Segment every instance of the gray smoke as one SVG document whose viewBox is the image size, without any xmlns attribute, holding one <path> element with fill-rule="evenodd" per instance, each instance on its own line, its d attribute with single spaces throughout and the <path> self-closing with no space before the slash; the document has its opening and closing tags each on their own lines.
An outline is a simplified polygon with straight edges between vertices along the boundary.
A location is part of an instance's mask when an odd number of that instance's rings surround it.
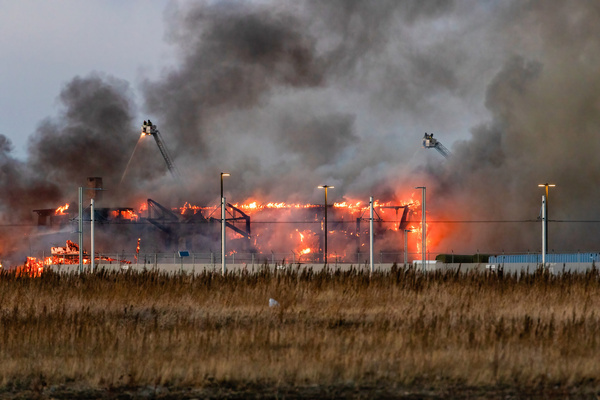
<svg viewBox="0 0 600 400">
<path fill-rule="evenodd" d="M 196 4 L 172 13 L 170 38 L 180 49 L 182 62 L 158 81 L 144 83 L 145 107 L 159 121 L 174 147 L 181 164 L 195 166 L 187 173 L 200 202 L 214 201 L 216 194 L 202 189 L 212 185 L 221 170 L 233 171 L 230 181 L 238 198 L 270 196 L 273 201 L 314 201 L 317 184 L 327 183 L 341 185 L 338 196 L 366 197 L 365 191 L 374 189 L 374 195 L 394 193 L 389 186 L 390 171 L 397 168 L 397 158 L 407 158 L 406 146 L 402 145 L 402 134 L 390 114 L 425 114 L 428 103 L 440 86 L 447 91 L 457 90 L 458 78 L 444 61 L 448 54 L 438 42 L 430 45 L 436 50 L 442 50 L 439 57 L 410 43 L 410 29 L 402 26 L 423 26 L 455 11 L 452 2 L 383 2 L 375 4 L 345 2 L 322 2 L 259 4 L 228 2 Z M 398 49 L 394 34 L 406 37 L 407 47 Z M 363 171 L 375 162 L 378 166 L 366 176 Z M 383 143 L 372 139 L 383 137 L 391 142 Z"/>
<path fill-rule="evenodd" d="M 431 171 L 437 188 L 433 195 L 442 207 L 451 208 L 455 213 L 443 213 L 446 218 L 481 220 L 537 220 L 544 190 L 538 184 L 551 183 L 557 186 L 550 189 L 548 202 L 551 220 L 562 221 L 550 223 L 550 251 L 597 251 L 596 235 L 600 232 L 600 211 L 596 205 L 599 160 L 597 155 L 598 133 L 600 126 L 600 76 L 596 66 L 600 56 L 599 29 L 596 22 L 600 8 L 590 3 L 574 6 L 533 4 L 516 4 L 506 10 L 507 14 L 506 38 L 513 40 L 523 55 L 509 57 L 487 88 L 485 105 L 492 115 L 490 121 L 472 129 L 470 140 L 457 143 L 454 148 L 455 157 L 443 171 Z M 457 225 L 454 234 L 446 240 L 447 248 L 464 248 L 473 244 L 497 251 L 539 251 L 541 247 L 541 224 L 533 223 Z"/>
</svg>

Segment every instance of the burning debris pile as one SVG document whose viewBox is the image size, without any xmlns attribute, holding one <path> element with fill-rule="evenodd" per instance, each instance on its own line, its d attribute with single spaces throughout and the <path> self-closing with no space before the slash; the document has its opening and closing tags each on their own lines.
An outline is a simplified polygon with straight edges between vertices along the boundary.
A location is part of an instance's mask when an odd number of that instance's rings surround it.
<svg viewBox="0 0 600 400">
<path fill-rule="evenodd" d="M 35 278 L 40 277 L 44 270 L 45 265 L 50 265 L 48 264 L 44 264 L 44 261 L 41 261 L 34 257 L 27 257 L 25 262 L 23 265 L 17 266 L 15 272 L 17 277 L 20 276 L 26 276 Z"/>
<path fill-rule="evenodd" d="M 47 267 L 51 266 L 72 265 L 78 265 L 80 257 L 79 245 L 67 239 L 65 247 L 56 246 L 51 248 L 51 255 L 42 259 L 28 256 L 24 264 L 16 267 L 17 276 L 24 275 L 22 276 L 39 277 Z M 116 263 L 121 265 L 126 264 L 131 264 L 131 261 L 121 259 L 119 260 L 104 256 L 94 256 L 95 263 L 101 262 Z M 91 265 L 91 256 L 87 252 L 82 250 L 81 259 L 83 265 Z"/>
</svg>

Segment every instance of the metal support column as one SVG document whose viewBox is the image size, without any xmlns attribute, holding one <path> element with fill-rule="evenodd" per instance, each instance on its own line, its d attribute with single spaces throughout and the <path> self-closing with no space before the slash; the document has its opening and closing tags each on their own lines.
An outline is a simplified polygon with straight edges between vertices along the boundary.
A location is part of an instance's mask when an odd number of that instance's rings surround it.
<svg viewBox="0 0 600 400">
<path fill-rule="evenodd" d="M 90 238 L 91 244 L 91 249 L 90 262 L 91 270 L 92 274 L 94 272 L 95 264 L 95 247 L 94 226 L 94 201 L 93 197 L 90 201 L 90 214 L 91 220 L 90 218 L 91 226 L 91 231 L 90 235 L 91 239 Z"/>
<path fill-rule="evenodd" d="M 225 197 L 222 197 L 221 202 L 221 263 L 222 275 L 226 275 L 226 262 L 225 258 L 226 254 L 226 201 Z"/>
<path fill-rule="evenodd" d="M 546 202 L 546 196 L 542 194 L 542 208 L 541 212 L 542 218 L 542 264 L 545 269 L 546 266 L 547 241 L 547 216 L 546 211 L 547 213 Z"/>
<path fill-rule="evenodd" d="M 374 213 L 374 202 L 373 197 L 370 197 L 370 201 L 369 205 L 370 209 L 370 219 L 369 217 L 370 229 L 369 237 L 370 245 L 370 272 L 373 273 L 374 269 L 374 231 L 373 227 Z"/>
<path fill-rule="evenodd" d="M 78 224 L 79 246 L 79 260 L 78 271 L 80 274 L 83 273 L 83 187 L 78 187 Z"/>
</svg>

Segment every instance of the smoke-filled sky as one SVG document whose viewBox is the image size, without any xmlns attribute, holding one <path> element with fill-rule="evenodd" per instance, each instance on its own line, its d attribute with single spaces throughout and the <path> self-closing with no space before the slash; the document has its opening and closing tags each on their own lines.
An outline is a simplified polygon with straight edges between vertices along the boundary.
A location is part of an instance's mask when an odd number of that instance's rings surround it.
<svg viewBox="0 0 600 400">
<path fill-rule="evenodd" d="M 429 219 L 434 251 L 534 251 L 540 248 L 540 224 L 514 221 L 536 220 L 543 192 L 537 185 L 546 182 L 557 184 L 550 194 L 551 219 L 570 222 L 552 222 L 550 247 L 556 251 L 597 250 L 600 231 L 598 200 L 600 104 L 600 3 L 593 1 L 570 2 L 443 0 L 397 1 L 262 1 L 250 2 L 226 1 L 178 2 L 54 2 L 47 4 L 0 1 L 0 48 L 2 63 L 0 80 L 1 188 L 0 208 L 4 221 L 70 200 L 87 176 L 103 176 L 112 205 L 148 198 L 184 198 L 201 205 L 217 203 L 220 171 L 232 172 L 226 183 L 227 200 L 321 202 L 322 192 L 316 185 L 331 184 L 330 201 L 368 201 L 369 196 L 396 203 L 421 195 L 414 186 L 427 186 Z M 140 123 L 147 117 L 157 125 L 183 177 L 184 189 L 177 189 L 150 137 L 138 141 Z M 454 153 L 448 160 L 420 146 L 424 132 L 431 132 Z"/>
</svg>

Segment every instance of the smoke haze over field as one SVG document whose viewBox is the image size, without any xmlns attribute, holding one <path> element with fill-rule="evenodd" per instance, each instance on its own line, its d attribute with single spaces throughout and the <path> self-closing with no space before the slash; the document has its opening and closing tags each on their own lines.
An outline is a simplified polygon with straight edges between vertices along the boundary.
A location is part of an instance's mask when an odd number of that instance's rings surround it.
<svg viewBox="0 0 600 400">
<path fill-rule="evenodd" d="M 54 207 L 73 199 L 87 176 L 103 176 L 110 205 L 136 206 L 146 198 L 171 199 L 176 188 L 152 139 L 139 137 L 140 113 L 158 126 L 186 184 L 180 196 L 195 204 L 217 204 L 220 171 L 232 172 L 226 186 L 227 199 L 321 203 L 319 184 L 335 185 L 330 201 L 368 201 L 369 196 L 397 203 L 420 195 L 413 187 L 427 185 L 432 252 L 537 251 L 540 247 L 540 223 L 512 222 L 537 219 L 543 192 L 536 185 L 547 182 L 558 185 L 550 190 L 550 218 L 557 220 L 600 220 L 598 199 L 600 104 L 600 5 L 594 2 L 464 1 L 292 1 L 171 3 L 165 12 L 168 40 L 177 51 L 177 64 L 167 67 L 159 78 L 140 79 L 141 100 L 136 100 L 134 83 L 101 73 L 74 77 L 58 96 L 62 111 L 41 121 L 31 137 L 26 160 L 12 158 L 10 140 L 0 136 L 2 221 L 13 222 L 30 215 L 33 208 Z M 596 250 L 600 223 L 560 223 L 551 223 L 550 249 L 561 251 Z M 431 132 L 454 153 L 447 161 L 434 151 L 420 148 L 424 132 Z M 134 149 L 130 168 L 119 184 Z"/>
</svg>

